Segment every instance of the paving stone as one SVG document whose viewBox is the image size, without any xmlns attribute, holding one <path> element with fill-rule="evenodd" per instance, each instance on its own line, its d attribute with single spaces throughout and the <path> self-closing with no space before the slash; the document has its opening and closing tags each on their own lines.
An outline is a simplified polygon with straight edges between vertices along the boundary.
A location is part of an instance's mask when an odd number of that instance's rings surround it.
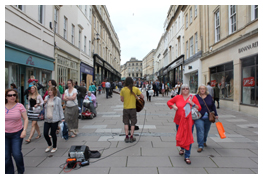
<svg viewBox="0 0 263 179">
<path fill-rule="evenodd" d="M 247 157 L 217 157 L 213 157 L 212 160 L 216 163 L 218 167 L 225 167 L 242 168 L 257 168 L 258 166 L 258 164 L 249 158 Z"/>
<path fill-rule="evenodd" d="M 116 112 L 97 112 L 97 114 L 108 114 L 106 115 L 116 114 Z"/>
<path fill-rule="evenodd" d="M 64 166 L 66 163 L 66 161 L 68 157 L 63 157 L 65 156 L 60 157 L 56 157 L 55 156 L 51 157 L 47 157 L 43 162 L 40 162 L 42 163 L 38 165 L 38 167 L 49 168 L 59 168 L 60 166 Z"/>
<path fill-rule="evenodd" d="M 153 147 L 156 148 L 160 147 L 158 148 L 165 148 L 167 147 L 171 148 L 175 148 L 176 146 L 176 142 L 175 141 L 173 142 L 163 142 L 153 141 L 152 144 L 153 142 Z"/>
<path fill-rule="evenodd" d="M 249 149 L 258 149 L 258 143 L 255 142 L 251 143 L 240 143 L 237 142 L 233 143 L 218 143 L 218 145 L 219 145 L 223 148 L 227 148 L 238 149 L 242 148 Z"/>
<path fill-rule="evenodd" d="M 105 167 L 93 168 L 91 163 L 90 165 L 84 166 L 76 170 L 74 170 L 74 169 L 69 172 L 66 172 L 62 171 L 61 174 L 108 174 L 110 170 L 110 167 Z M 65 171 L 69 170 L 70 169 L 66 169 Z"/>
<path fill-rule="evenodd" d="M 248 156 L 250 159 L 257 163 L 258 163 L 258 158 L 256 157 L 250 157 Z"/>
<path fill-rule="evenodd" d="M 231 168 L 210 168 L 206 167 L 205 170 L 210 174 L 254 174 L 253 171 L 249 170 L 251 169 L 247 169 Z"/>
<path fill-rule="evenodd" d="M 252 171 L 256 174 L 258 174 L 258 169 L 256 168 L 251 168 Z"/>
<path fill-rule="evenodd" d="M 222 142 L 226 143 L 225 142 L 233 143 L 234 141 L 232 139 L 228 138 L 221 139 L 220 137 L 210 137 L 211 139 L 218 143 Z"/>
<path fill-rule="evenodd" d="M 139 167 L 141 168 L 135 167 L 111 167 L 110 172 L 110 174 L 158 174 L 157 168 L 155 167 L 150 167 L 152 168 L 146 167 Z"/>
<path fill-rule="evenodd" d="M 240 125 L 236 125 L 239 127 L 244 128 L 258 128 L 258 124 L 244 124 Z"/>
<path fill-rule="evenodd" d="M 81 127 L 84 129 L 94 129 L 95 128 L 96 129 L 101 128 L 105 128 L 108 126 L 106 125 L 85 125 Z"/>
<path fill-rule="evenodd" d="M 170 157 L 172 164 L 172 166 L 177 168 L 178 167 L 196 168 L 211 167 L 217 167 L 217 165 L 208 157 L 198 157 L 190 156 L 191 164 L 191 165 L 186 164 L 185 160 L 184 162 L 184 158 L 183 156 L 180 156 L 176 157 Z"/>
<path fill-rule="evenodd" d="M 247 120 L 243 119 L 229 119 L 225 121 L 236 123 L 239 122 L 247 122 Z"/>
<path fill-rule="evenodd" d="M 109 118 L 121 117 L 121 115 L 103 115 L 102 117 L 106 118 L 104 117 Z"/>
<path fill-rule="evenodd" d="M 233 140 L 235 142 L 255 142 L 247 138 L 231 138 L 231 140 Z"/>
<path fill-rule="evenodd" d="M 105 157 L 109 155 L 116 157 L 117 156 L 141 156 L 141 147 L 132 147 L 128 148 L 124 150 L 121 148 L 111 148 L 100 152 L 102 153 L 101 157 Z M 114 155 L 111 155 L 112 154 Z"/>
<path fill-rule="evenodd" d="M 26 167 L 25 169 L 25 173 L 23 174 L 58 174 L 64 169 L 57 167 L 58 168 L 54 168 L 56 167 L 52 168 L 36 167 L 37 168 L 33 167 L 35 168 L 31 167 Z"/>
<path fill-rule="evenodd" d="M 207 173 L 204 168 L 186 168 L 170 167 L 158 167 L 159 174 L 207 174 Z"/>
<path fill-rule="evenodd" d="M 121 133 L 122 129 L 98 129 L 94 132 L 99 133 Z"/>
<path fill-rule="evenodd" d="M 142 157 L 144 156 L 139 157 L 133 156 L 129 156 L 128 158 L 127 167 L 143 167 L 147 166 L 148 167 L 158 167 L 156 166 L 170 167 L 172 166 L 170 161 L 168 157 L 160 157 L 156 156 Z"/>
<path fill-rule="evenodd" d="M 45 157 L 29 157 L 25 156 L 24 159 L 24 163 L 25 167 L 36 167 L 37 166 L 47 158 Z"/>
<path fill-rule="evenodd" d="M 114 157 L 116 156 L 112 156 L 104 159 L 102 158 L 104 157 L 98 158 L 103 160 L 101 160 L 97 161 L 97 159 L 95 159 L 91 161 L 90 160 L 90 165 L 88 167 L 100 168 L 101 167 L 126 167 L 127 159 L 127 157 L 125 156 L 120 156 L 120 157 L 118 156 Z M 93 163 L 91 163 L 95 161 L 96 161 L 98 162 Z"/>
<path fill-rule="evenodd" d="M 99 142 L 104 141 L 124 141 L 125 137 L 126 136 L 101 136 L 98 141 L 101 141 Z"/>
<path fill-rule="evenodd" d="M 238 157 L 236 156 L 242 157 L 246 156 L 247 157 L 256 157 L 258 156 L 249 150 L 247 149 L 221 149 L 223 148 L 219 149 L 220 148 L 216 149 L 215 149 L 221 156 L 225 157 L 229 156 L 230 157 Z"/>
<path fill-rule="evenodd" d="M 122 148 L 132 145 L 138 146 L 136 147 L 143 147 L 152 148 L 152 141 L 140 141 L 135 145 L 136 142 L 134 143 L 125 143 L 123 138 L 123 141 L 121 141 L 119 142 L 117 147 L 120 148 Z M 136 140 L 140 139 L 138 138 L 140 137 L 136 137 Z"/>
</svg>

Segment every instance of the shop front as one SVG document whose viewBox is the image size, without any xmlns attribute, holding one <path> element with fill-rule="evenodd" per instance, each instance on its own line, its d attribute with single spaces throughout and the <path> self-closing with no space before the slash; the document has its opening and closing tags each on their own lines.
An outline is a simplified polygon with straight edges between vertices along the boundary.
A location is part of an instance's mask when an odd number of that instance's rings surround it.
<svg viewBox="0 0 263 179">
<path fill-rule="evenodd" d="M 258 114 L 258 38 L 257 33 L 252 33 L 248 35 L 247 34 L 246 38 L 239 41 L 237 40 L 235 44 L 231 44 L 215 54 L 202 59 L 202 74 L 203 84 L 205 84 L 209 81 L 211 82 L 211 86 L 215 86 L 217 83 L 220 90 L 220 106 L 225 107 L 238 111 L 242 111 L 252 115 L 257 116 Z"/>
<path fill-rule="evenodd" d="M 25 90 L 29 87 L 28 80 L 32 74 L 38 81 L 38 82 L 44 86 L 44 89 L 39 90 L 39 94 L 43 96 L 47 88 L 48 79 L 49 81 L 52 76 L 52 72 L 54 69 L 54 59 L 26 48 L 20 46 L 6 41 L 5 46 L 5 89 L 9 88 L 13 82 L 17 87 L 19 95 L 19 99 L 20 103 L 25 104 L 27 103 L 26 97 L 24 95 Z"/>
<path fill-rule="evenodd" d="M 183 70 L 184 71 L 183 75 L 183 79 L 184 83 L 188 84 L 190 88 L 190 93 L 197 93 L 197 91 L 200 84 L 201 86 L 201 63 L 200 58 L 202 53 L 200 50 L 199 52 L 184 61 Z"/>
<path fill-rule="evenodd" d="M 93 68 L 86 64 L 82 62 L 80 64 L 80 81 L 83 81 L 83 79 L 85 83 L 87 88 L 88 89 L 90 85 L 93 80 Z"/>
<path fill-rule="evenodd" d="M 100 83 L 106 79 L 108 79 L 110 81 L 120 81 L 121 79 L 121 74 L 116 70 L 107 62 L 102 59 L 99 55 L 95 54 L 93 55 L 94 63 L 94 74 L 93 72 L 94 80 L 95 80 L 97 84 L 102 84 Z"/>
</svg>

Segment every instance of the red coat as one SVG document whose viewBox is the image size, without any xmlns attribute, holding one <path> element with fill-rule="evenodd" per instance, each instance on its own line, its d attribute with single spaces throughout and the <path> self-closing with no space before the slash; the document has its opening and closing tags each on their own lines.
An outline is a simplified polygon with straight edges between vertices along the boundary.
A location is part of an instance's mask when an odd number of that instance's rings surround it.
<svg viewBox="0 0 263 179">
<path fill-rule="evenodd" d="M 176 135 L 176 139 L 177 143 L 176 146 L 179 146 L 186 149 L 187 150 L 189 150 L 190 144 L 194 143 L 192 132 L 192 126 L 194 125 L 194 121 L 192 119 L 191 111 L 185 118 L 185 113 L 184 106 L 188 103 L 189 97 L 193 97 L 192 101 L 199 107 L 198 110 L 199 112 L 201 109 L 201 107 L 198 100 L 195 96 L 191 95 L 185 100 L 184 99 L 182 95 L 178 95 L 168 101 L 167 104 L 170 109 L 172 109 L 171 105 L 175 104 L 178 108 L 175 115 L 174 121 L 178 126 L 179 124 L 178 130 Z M 189 106 L 192 108 L 192 105 Z"/>
</svg>

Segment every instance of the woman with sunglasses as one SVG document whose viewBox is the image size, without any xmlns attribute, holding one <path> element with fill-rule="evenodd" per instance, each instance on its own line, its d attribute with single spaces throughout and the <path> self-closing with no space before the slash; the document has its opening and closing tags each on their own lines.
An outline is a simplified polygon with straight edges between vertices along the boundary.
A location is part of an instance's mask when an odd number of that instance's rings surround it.
<svg viewBox="0 0 263 179">
<path fill-rule="evenodd" d="M 44 103 L 44 102 L 41 96 L 38 92 L 38 90 L 36 86 L 32 86 L 30 89 L 30 92 L 28 96 L 28 117 L 32 122 L 32 126 L 30 134 L 28 139 L 24 141 L 27 141 L 25 142 L 30 143 L 33 136 L 36 130 L 38 134 L 39 135 L 35 138 L 38 139 L 41 137 L 41 133 L 38 125 L 37 122 L 41 120 L 38 115 L 33 111 L 38 109 L 36 108 L 40 108 Z M 40 114 L 40 111 L 39 112 Z"/>
<path fill-rule="evenodd" d="M 170 109 L 172 109 L 173 108 L 176 112 L 175 116 L 174 121 L 176 125 L 177 132 L 176 137 L 176 146 L 180 146 L 181 148 L 179 152 L 181 156 L 185 154 L 184 159 L 184 160 L 187 164 L 191 164 L 190 155 L 191 147 L 194 142 L 193 137 L 194 121 L 192 120 L 191 109 L 193 107 L 194 107 L 200 111 L 201 107 L 198 100 L 195 96 L 191 95 L 190 94 L 190 90 L 189 85 L 185 84 L 181 85 L 182 90 L 181 94 L 176 96 L 168 101 L 167 104 Z"/>
<path fill-rule="evenodd" d="M 199 86 L 196 96 L 200 104 L 202 109 L 200 112 L 202 116 L 200 119 L 195 120 L 196 132 L 197 136 L 198 148 L 197 152 L 199 152 L 199 153 L 203 151 L 204 146 L 207 147 L 206 143 L 207 141 L 207 137 L 210 129 L 211 123 L 209 120 L 209 110 L 210 112 L 214 111 L 215 113 L 215 118 L 218 119 L 218 115 L 216 109 L 215 104 L 213 101 L 212 97 L 209 93 L 207 87 L 204 85 L 200 85 L 202 86 Z"/>
<path fill-rule="evenodd" d="M 24 170 L 24 166 L 23 155 L 21 151 L 22 147 L 22 142 L 26 135 L 26 131 L 28 126 L 28 119 L 25 107 L 20 103 L 18 103 L 18 94 L 16 90 L 12 89 L 7 89 L 5 92 L 5 174 L 14 174 L 14 168 L 12 159 L 12 155 L 15 161 L 18 173 L 19 174 L 23 174 L 25 169 Z M 22 117 L 24 121 L 24 127 L 22 121 Z"/>
<path fill-rule="evenodd" d="M 73 80 L 69 79 L 67 83 L 68 87 L 68 88 L 64 93 L 64 100 L 66 101 L 65 116 L 65 121 L 67 122 L 69 130 L 69 132 L 70 132 L 74 133 L 70 136 L 73 138 L 74 136 L 75 138 L 78 131 L 78 117 L 79 113 L 77 97 L 77 93 L 78 93 L 76 88 L 74 88 Z"/>
</svg>

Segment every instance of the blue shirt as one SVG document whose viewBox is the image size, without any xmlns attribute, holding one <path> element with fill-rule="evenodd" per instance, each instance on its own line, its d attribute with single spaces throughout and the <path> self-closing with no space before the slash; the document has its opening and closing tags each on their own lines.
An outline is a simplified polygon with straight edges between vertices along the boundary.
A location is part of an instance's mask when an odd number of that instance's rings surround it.
<svg viewBox="0 0 263 179">
<path fill-rule="evenodd" d="M 203 100 L 198 94 L 194 95 L 196 96 L 201 106 L 201 111 L 198 111 L 201 113 L 202 117 L 204 116 L 207 111 L 207 114 L 209 114 L 209 112 L 206 106 L 206 105 L 207 105 L 211 113 L 213 111 L 215 112 L 215 116 L 218 116 L 215 105 L 213 101 L 212 97 L 209 93 L 206 98 L 205 97 L 203 102 Z M 204 100 L 206 103 L 206 104 L 205 106 Z"/>
</svg>

